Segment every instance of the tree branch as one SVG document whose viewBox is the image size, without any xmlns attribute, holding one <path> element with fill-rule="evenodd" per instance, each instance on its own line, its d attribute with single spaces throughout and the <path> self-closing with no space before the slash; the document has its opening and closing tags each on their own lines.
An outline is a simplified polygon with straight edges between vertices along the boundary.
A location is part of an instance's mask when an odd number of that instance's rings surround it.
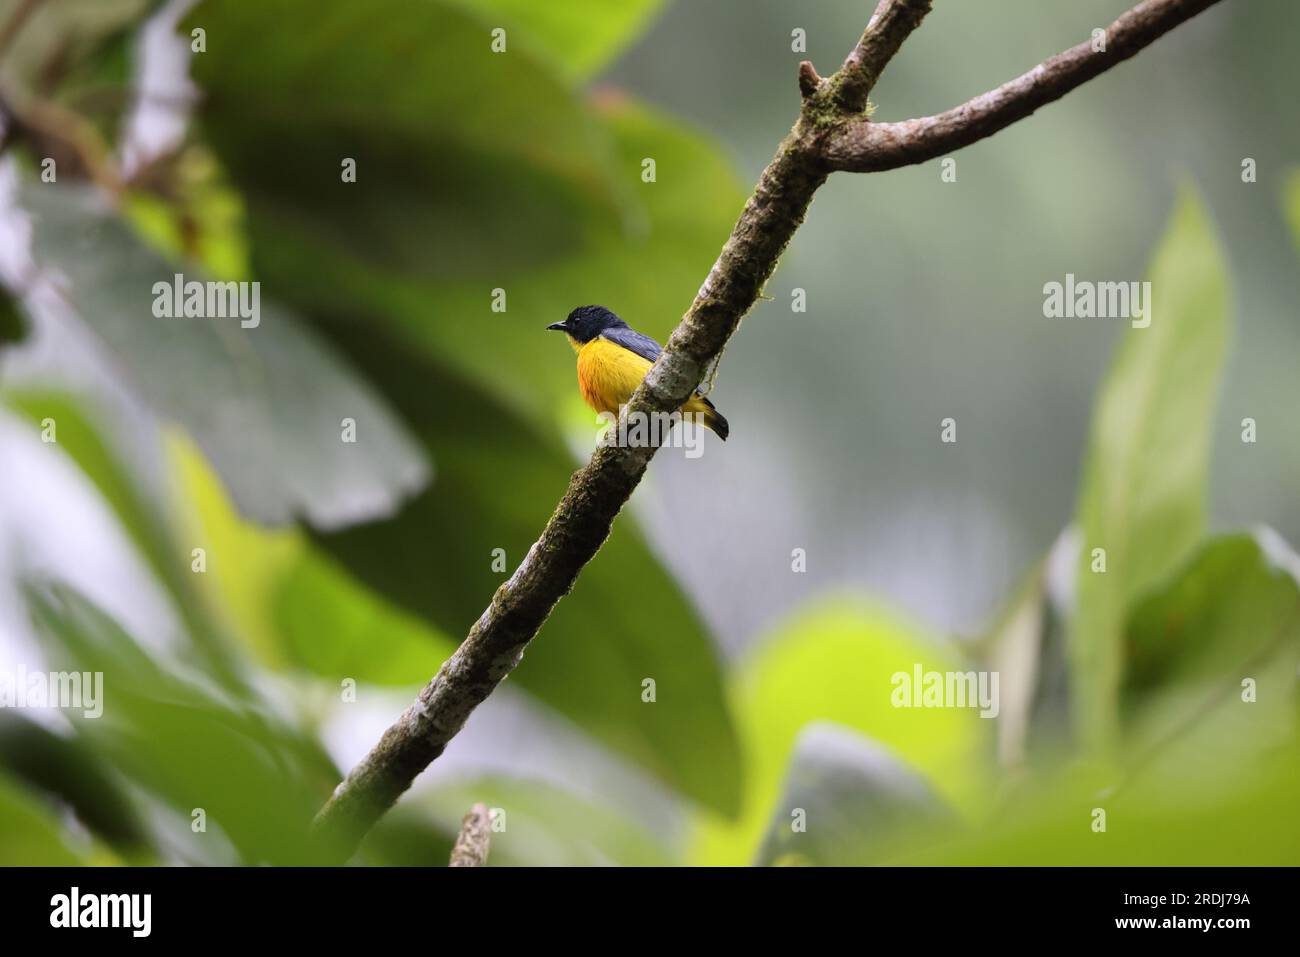
<svg viewBox="0 0 1300 957">
<path fill-rule="evenodd" d="M 1146 0 L 1112 23 L 1105 33 L 1105 51 L 1094 51 L 1091 39 L 1045 61 L 1022 76 L 939 115 L 891 123 L 874 123 L 864 116 L 844 125 L 828 142 L 825 156 L 832 171 L 876 172 L 924 162 L 979 141 L 1003 129 L 1132 56 L 1175 27 L 1213 5 L 1220 0 Z"/>
<path fill-rule="evenodd" d="M 884 68 L 905 41 L 930 11 L 932 0 L 881 0 L 857 45 L 845 60 L 832 82 L 832 93 L 837 104 L 846 112 L 859 113 L 866 108 L 870 91 L 875 85 Z"/>
<path fill-rule="evenodd" d="M 513 668 L 550 613 L 606 539 L 613 522 L 645 472 L 655 448 L 607 445 L 597 449 L 586 466 L 574 473 L 559 504 L 538 539 L 509 580 L 500 587 L 464 642 L 375 746 L 336 789 L 313 823 L 315 832 L 339 854 L 350 855 L 361 838 L 457 734 L 472 712 Z M 822 183 L 833 169 L 849 169 L 860 143 L 878 151 L 884 141 L 860 113 L 880 73 L 929 10 L 931 0 L 882 0 L 858 44 L 837 73 L 823 81 L 809 62 L 799 65 L 799 86 L 803 96 L 800 116 L 760 178 L 720 254 L 688 310 L 623 415 L 659 413 L 680 409 L 757 299 Z M 1216 0 L 1147 0 L 1115 25 L 1109 53 L 1076 68 L 1082 75 L 1073 86 L 1120 60 Z M 1002 127 L 1073 87 L 1068 86 L 1006 118 Z M 913 155 L 921 151 L 895 136 L 895 155 Z M 1046 63 L 1030 76 L 1050 69 Z"/>
<path fill-rule="evenodd" d="M 461 828 L 450 856 L 449 867 L 480 867 L 486 865 L 489 850 L 491 827 L 491 819 L 487 807 L 482 803 L 476 803 L 463 819 Z"/>
</svg>

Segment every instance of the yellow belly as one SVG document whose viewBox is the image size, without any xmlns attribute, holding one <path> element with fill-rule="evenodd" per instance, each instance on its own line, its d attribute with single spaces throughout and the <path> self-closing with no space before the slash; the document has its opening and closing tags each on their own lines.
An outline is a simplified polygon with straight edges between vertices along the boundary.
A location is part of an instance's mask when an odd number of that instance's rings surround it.
<svg viewBox="0 0 1300 957">
<path fill-rule="evenodd" d="M 577 372 L 581 394 L 589 406 L 598 413 L 606 412 L 618 415 L 621 406 L 626 404 L 651 367 L 650 361 L 603 338 L 598 337 L 578 348 Z M 707 415 L 709 410 L 704 400 L 693 395 L 682 407 L 682 412 Z"/>
<path fill-rule="evenodd" d="M 598 337 L 580 347 L 578 354 L 577 368 L 580 391 L 587 404 L 597 412 L 609 412 L 617 415 L 621 406 L 626 403 L 652 365 L 648 360 L 603 338 Z"/>
</svg>

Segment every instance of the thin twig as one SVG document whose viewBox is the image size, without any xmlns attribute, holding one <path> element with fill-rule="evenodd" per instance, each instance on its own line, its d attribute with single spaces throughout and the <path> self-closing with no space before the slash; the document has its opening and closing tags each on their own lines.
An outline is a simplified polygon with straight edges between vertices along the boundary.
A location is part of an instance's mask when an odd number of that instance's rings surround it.
<svg viewBox="0 0 1300 957">
<path fill-rule="evenodd" d="M 837 103 L 847 112 L 859 113 L 866 107 L 870 91 L 875 85 L 886 64 L 891 60 L 908 36 L 917 28 L 924 17 L 930 12 L 932 0 L 880 0 L 876 10 L 858 43 L 833 78 L 832 93 Z"/>
<path fill-rule="evenodd" d="M 20 2 L 3 25 L 0 25 L 0 56 L 6 52 L 30 16 L 45 0 L 20 0 Z"/>
<path fill-rule="evenodd" d="M 74 178 L 91 180 L 108 193 L 115 195 L 121 190 L 121 180 L 113 160 L 94 127 L 85 117 L 56 103 L 37 100 L 28 101 L 21 113 L 0 93 L 0 153 L 14 142 L 21 142 L 38 158 L 55 160 L 59 172 Z"/>
<path fill-rule="evenodd" d="M 599 447 L 585 467 L 576 472 L 541 536 L 508 581 L 499 588 L 465 640 L 406 711 L 336 789 L 313 823 L 316 833 L 338 853 L 350 853 L 362 837 L 457 734 L 472 712 L 513 668 L 550 613 L 606 539 L 615 518 L 638 483 L 656 449 L 610 445 Z M 802 222 L 813 195 L 833 169 L 848 169 L 855 143 L 864 142 L 868 151 L 882 148 L 862 110 L 882 70 L 929 10 L 930 0 L 882 0 L 865 33 L 839 72 L 824 81 L 808 63 L 798 69 L 802 104 L 799 119 L 778 148 L 695 299 L 631 401 L 627 415 L 664 413 L 681 407 L 756 300 L 786 246 Z M 1123 59 L 1217 0 L 1146 0 L 1112 27 L 1111 52 L 1070 68 L 1047 96 L 1035 82 L 1014 81 L 996 107 L 972 110 L 966 122 L 976 124 L 966 143 L 990 134 L 979 125 L 994 121 L 1004 126 Z M 905 143 L 891 147 L 897 157 L 922 151 Z M 924 124 L 914 134 L 924 138 L 934 136 Z M 948 132 L 943 136 L 954 145 L 962 136 Z M 1055 72 L 1047 63 L 1034 72 Z"/>
<path fill-rule="evenodd" d="M 894 123 L 875 123 L 863 118 L 845 125 L 828 143 L 826 156 L 832 170 L 854 172 L 876 172 L 924 162 L 984 139 L 1029 115 L 1132 56 L 1175 27 L 1219 1 L 1215 0 L 1146 0 L 1114 21 L 1105 32 L 1105 50 L 1095 50 L 1093 40 L 1086 41 L 1044 62 L 1018 78 L 942 114 Z"/>
<path fill-rule="evenodd" d="M 480 867 L 486 865 L 489 851 L 491 827 L 491 817 L 485 804 L 477 802 L 463 819 L 461 828 L 451 854 L 449 867 Z"/>
</svg>

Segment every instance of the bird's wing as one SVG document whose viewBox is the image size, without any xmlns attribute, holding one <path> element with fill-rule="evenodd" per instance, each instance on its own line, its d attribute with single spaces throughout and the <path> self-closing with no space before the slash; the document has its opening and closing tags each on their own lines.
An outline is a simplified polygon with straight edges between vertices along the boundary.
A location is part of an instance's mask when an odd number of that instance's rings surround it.
<svg viewBox="0 0 1300 957">
<path fill-rule="evenodd" d="M 656 361 L 661 351 L 660 345 L 653 339 L 627 327 L 602 330 L 600 336 L 638 355 L 652 363 Z"/>
<path fill-rule="evenodd" d="M 652 363 L 657 360 L 662 350 L 659 344 L 653 339 L 640 333 L 629 327 L 602 330 L 600 336 L 644 358 Z M 700 395 L 705 404 L 712 408 L 712 403 L 702 395 L 698 387 L 694 394 Z"/>
</svg>

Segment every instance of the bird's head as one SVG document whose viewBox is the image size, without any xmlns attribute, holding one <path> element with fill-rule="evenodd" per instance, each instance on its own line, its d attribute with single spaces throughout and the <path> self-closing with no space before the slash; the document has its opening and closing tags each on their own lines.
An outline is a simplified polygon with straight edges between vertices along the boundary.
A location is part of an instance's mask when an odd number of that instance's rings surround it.
<svg viewBox="0 0 1300 957">
<path fill-rule="evenodd" d="M 551 324 L 546 329 L 565 332 L 575 343 L 584 344 L 592 340 L 606 330 L 612 328 L 626 327 L 627 324 L 614 313 L 605 307 L 596 305 L 589 305 L 576 308 L 563 321 Z"/>
</svg>

